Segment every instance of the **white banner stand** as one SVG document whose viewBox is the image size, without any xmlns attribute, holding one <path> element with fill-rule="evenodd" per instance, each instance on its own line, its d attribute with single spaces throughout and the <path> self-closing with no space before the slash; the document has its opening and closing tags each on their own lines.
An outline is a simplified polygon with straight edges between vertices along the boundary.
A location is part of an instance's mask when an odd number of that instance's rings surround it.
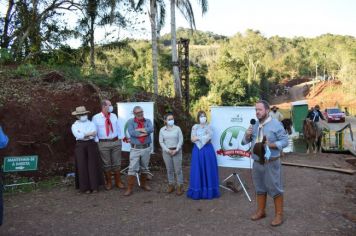
<svg viewBox="0 0 356 236">
<path fill-rule="evenodd" d="M 242 188 L 247 198 L 251 203 L 251 199 L 239 174 L 237 173 L 237 169 L 252 169 L 252 165 L 253 161 L 250 157 L 250 152 L 251 144 L 243 145 L 241 143 L 246 131 L 250 125 L 250 119 L 256 119 L 254 107 L 222 106 L 224 107 L 211 107 L 211 124 L 213 131 L 212 143 L 216 151 L 218 166 L 221 167 L 236 168 L 236 170 L 222 181 L 220 187 L 227 190 L 232 191 L 232 190 L 223 185 L 228 179 L 235 177 Z"/>
</svg>

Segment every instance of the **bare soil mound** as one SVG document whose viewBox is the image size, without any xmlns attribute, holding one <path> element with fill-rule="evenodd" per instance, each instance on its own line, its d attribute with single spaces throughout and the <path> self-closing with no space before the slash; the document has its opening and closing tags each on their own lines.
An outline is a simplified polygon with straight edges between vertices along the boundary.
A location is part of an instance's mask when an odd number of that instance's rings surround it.
<svg viewBox="0 0 356 236">
<path fill-rule="evenodd" d="M 83 81 L 68 81 L 58 72 L 50 72 L 38 78 L 26 79 L 18 79 L 8 78 L 4 76 L 0 78 L 1 95 L 0 96 L 0 122 L 10 139 L 9 147 L 0 151 L 0 157 L 9 156 L 34 155 L 39 155 L 39 172 L 26 174 L 39 177 L 69 173 L 73 170 L 75 141 L 71 132 L 70 128 L 75 119 L 71 114 L 75 107 L 83 105 L 91 112 L 90 116 L 100 111 L 100 98 L 109 98 L 113 103 L 127 101 L 152 101 L 152 94 L 143 92 L 135 94 L 129 97 L 118 93 L 117 91 L 111 88 L 100 88 L 90 83 Z M 176 115 L 176 121 L 181 127 L 184 133 L 188 135 L 191 125 L 190 118 L 186 116 L 179 101 L 170 98 L 158 97 L 156 103 L 155 111 L 156 113 L 154 122 L 157 136 L 158 130 L 163 124 L 162 117 L 168 110 L 173 111 Z M 155 155 L 152 159 L 153 165 L 158 165 L 162 164 L 160 155 Z M 128 154 L 124 155 L 123 165 L 128 164 Z M 156 149 L 158 152 L 158 139 L 156 136 Z"/>
</svg>

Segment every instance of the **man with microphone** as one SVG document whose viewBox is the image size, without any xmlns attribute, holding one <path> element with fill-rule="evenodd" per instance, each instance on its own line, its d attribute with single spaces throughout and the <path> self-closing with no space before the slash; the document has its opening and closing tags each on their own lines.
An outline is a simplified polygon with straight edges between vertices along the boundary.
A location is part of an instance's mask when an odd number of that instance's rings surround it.
<svg viewBox="0 0 356 236">
<path fill-rule="evenodd" d="M 274 199 L 275 211 L 275 216 L 271 224 L 273 226 L 277 226 L 283 223 L 283 188 L 281 178 L 281 170 L 280 151 L 288 145 L 288 137 L 281 123 L 277 119 L 272 119 L 269 115 L 270 107 L 269 103 L 263 100 L 259 100 L 255 105 L 256 111 L 257 123 L 253 118 L 250 122 L 250 126 L 246 132 L 241 144 L 245 145 L 251 142 L 253 148 L 259 142 L 259 146 L 263 144 L 264 149 L 262 153 L 253 151 L 252 156 L 254 161 L 252 170 L 253 180 L 255 186 L 257 197 L 257 212 L 250 218 L 255 221 L 266 217 L 265 209 L 266 205 L 267 194 Z"/>
</svg>

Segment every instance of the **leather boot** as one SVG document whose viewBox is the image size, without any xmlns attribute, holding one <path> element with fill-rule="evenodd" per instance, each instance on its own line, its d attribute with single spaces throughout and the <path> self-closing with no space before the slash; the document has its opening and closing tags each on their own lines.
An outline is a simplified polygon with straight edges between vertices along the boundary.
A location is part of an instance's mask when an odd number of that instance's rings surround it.
<svg viewBox="0 0 356 236">
<path fill-rule="evenodd" d="M 128 175 L 127 180 L 127 189 L 125 193 L 124 192 L 124 196 L 130 196 L 132 193 L 133 187 L 136 180 L 136 177 L 132 175 Z"/>
<path fill-rule="evenodd" d="M 124 189 L 125 187 L 123 183 L 121 181 L 121 175 L 120 171 L 115 171 L 115 184 L 117 188 Z"/>
<path fill-rule="evenodd" d="M 169 184 L 167 189 L 167 193 L 171 193 L 174 192 L 175 188 L 173 184 Z"/>
<path fill-rule="evenodd" d="M 278 226 L 282 224 L 283 222 L 283 197 L 284 196 L 280 195 L 274 198 L 275 212 L 275 216 L 272 222 L 271 221 L 271 226 Z"/>
<path fill-rule="evenodd" d="M 180 196 L 184 193 L 183 186 L 184 185 L 179 185 L 178 184 L 177 189 L 176 195 Z"/>
<path fill-rule="evenodd" d="M 105 174 L 105 181 L 106 181 L 105 185 L 105 189 L 107 190 L 111 190 L 112 188 L 112 176 L 111 171 L 106 171 Z"/>
<path fill-rule="evenodd" d="M 251 217 L 251 220 L 255 221 L 263 218 L 267 216 L 266 215 L 265 211 L 267 195 L 265 194 L 260 194 L 258 195 L 257 196 L 257 210 L 255 214 Z"/>
<path fill-rule="evenodd" d="M 151 187 L 150 188 L 147 184 L 147 174 L 141 174 L 140 178 L 141 188 L 145 190 L 146 191 L 150 191 L 152 190 Z"/>
</svg>

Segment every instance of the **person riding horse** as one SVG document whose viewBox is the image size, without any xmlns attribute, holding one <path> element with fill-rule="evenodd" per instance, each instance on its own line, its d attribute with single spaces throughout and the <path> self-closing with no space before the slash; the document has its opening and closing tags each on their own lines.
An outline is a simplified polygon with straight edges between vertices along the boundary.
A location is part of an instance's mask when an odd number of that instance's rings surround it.
<svg viewBox="0 0 356 236">
<path fill-rule="evenodd" d="M 321 112 L 320 111 L 320 107 L 321 106 L 317 105 L 315 107 L 311 109 L 311 110 L 308 114 L 306 118 L 310 119 L 314 124 L 317 130 L 318 136 L 317 134 L 317 138 L 322 132 L 323 128 L 320 122 L 319 123 L 320 119 L 325 120 L 325 119 Z"/>
<path fill-rule="evenodd" d="M 307 144 L 307 153 L 310 153 L 313 149 L 315 153 L 321 150 L 321 144 L 322 132 L 323 128 L 320 122 L 320 119 L 325 120 L 325 119 L 321 112 L 320 111 L 320 107 L 321 106 L 317 105 L 315 107 L 310 110 L 303 124 L 303 134 Z"/>
</svg>

